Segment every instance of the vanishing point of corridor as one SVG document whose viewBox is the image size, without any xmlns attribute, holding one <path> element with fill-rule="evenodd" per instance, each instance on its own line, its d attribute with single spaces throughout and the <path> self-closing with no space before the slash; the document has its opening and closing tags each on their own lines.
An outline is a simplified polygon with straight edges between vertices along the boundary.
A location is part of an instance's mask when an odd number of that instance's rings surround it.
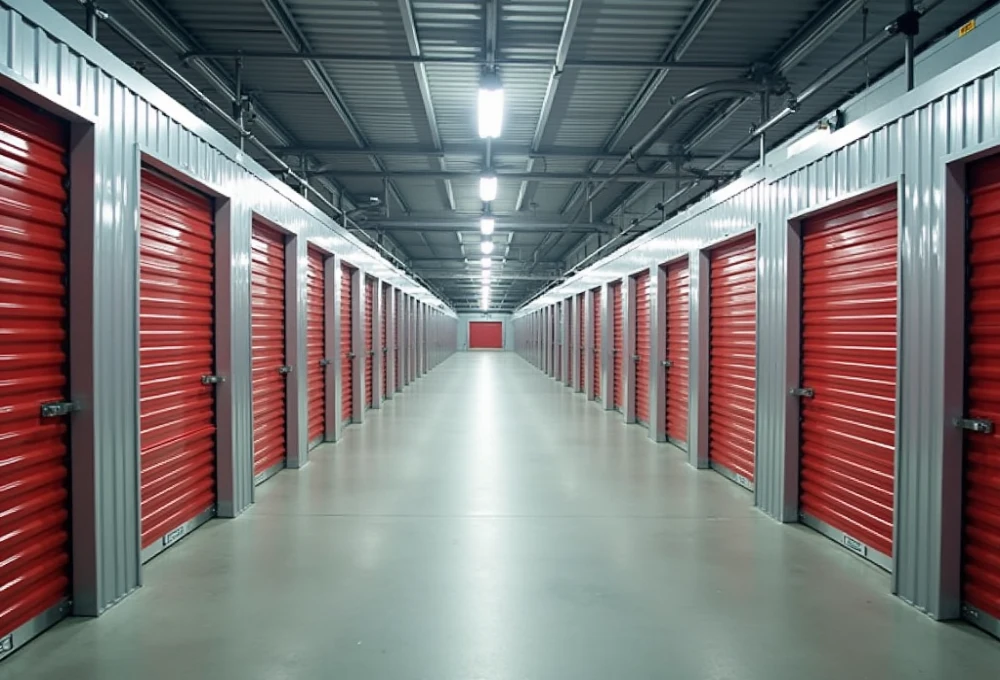
<svg viewBox="0 0 1000 680">
<path fill-rule="evenodd" d="M 694 470 L 673 447 L 658 445 L 510 353 L 458 353 L 372 414 L 365 428 L 351 428 L 342 442 L 317 449 L 306 469 L 284 472 L 257 490 L 257 502 L 236 520 L 214 520 L 147 565 L 143 588 L 97 620 L 68 619 L 0 666 L 1 678 L 101 680 L 355 678 L 459 680 L 528 680 L 637 678 L 775 680 L 862 678 L 988 678 L 1000 668 L 1000 646 L 968 624 L 933 622 L 888 593 L 888 575 L 809 529 L 776 523 L 756 511 L 747 492 L 714 472 Z"/>
</svg>

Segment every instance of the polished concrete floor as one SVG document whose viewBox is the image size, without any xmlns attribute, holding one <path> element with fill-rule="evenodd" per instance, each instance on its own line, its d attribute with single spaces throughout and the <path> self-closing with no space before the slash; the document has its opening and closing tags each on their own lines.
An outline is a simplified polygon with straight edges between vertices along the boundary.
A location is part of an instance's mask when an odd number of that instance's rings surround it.
<svg viewBox="0 0 1000 680">
<path fill-rule="evenodd" d="M 256 505 L 237 520 L 215 520 L 146 565 L 145 587 L 97 620 L 68 620 L 0 664 L 2 679 L 280 680 L 324 678 L 398 680 L 604 680 L 612 679 L 789 680 L 1000 677 L 1000 642 L 964 624 L 937 624 L 889 594 L 889 576 L 806 528 L 779 525 L 752 509 L 750 495 L 715 473 L 688 468 L 678 450 L 649 442 L 643 433 L 549 379 L 512 354 L 457 354 L 375 413 L 364 427 L 351 429 L 341 443 L 318 448 L 305 470 L 283 472 L 260 488 Z"/>
</svg>

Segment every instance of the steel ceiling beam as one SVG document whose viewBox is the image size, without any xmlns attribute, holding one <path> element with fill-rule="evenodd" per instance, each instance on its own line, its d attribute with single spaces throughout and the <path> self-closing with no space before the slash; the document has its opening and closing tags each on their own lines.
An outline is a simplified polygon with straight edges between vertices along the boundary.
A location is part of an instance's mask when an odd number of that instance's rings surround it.
<svg viewBox="0 0 1000 680">
<path fill-rule="evenodd" d="M 437 151 L 441 151 L 442 145 L 435 110 L 432 99 L 425 64 L 416 61 L 413 65 L 415 75 L 420 92 L 429 129 L 434 147 Z M 422 55 L 412 7 L 410 0 L 399 0 L 399 5 L 404 31 L 411 56 L 418 58 Z M 451 181 L 446 179 L 443 183 L 449 207 L 453 212 L 456 208 L 456 202 L 453 187 Z M 438 157 L 438 164 L 441 171 L 447 171 L 447 163 L 443 157 Z"/>
<path fill-rule="evenodd" d="M 831 0 L 821 10 L 810 17 L 803 25 L 767 62 L 774 65 L 775 75 L 784 75 L 792 68 L 806 58 L 830 36 L 846 23 L 868 0 Z M 708 118 L 691 137 L 683 142 L 684 149 L 688 151 L 703 143 L 723 128 L 736 112 L 754 97 L 738 97 Z M 605 216 L 633 203 L 663 180 L 658 181 L 626 190 L 606 209 Z"/>
<path fill-rule="evenodd" d="M 556 51 L 555 62 L 551 70 L 539 117 L 533 135 L 530 150 L 535 153 L 541 148 L 542 142 L 568 56 L 570 46 L 575 30 L 583 0 L 569 0 L 562 30 Z M 528 181 L 523 181 L 520 185 L 514 211 L 521 211 L 528 188 Z M 535 158 L 529 158 L 526 171 L 530 172 L 534 170 Z"/>
<path fill-rule="evenodd" d="M 312 59 L 305 59 L 304 65 L 343 123 L 354 141 L 360 147 L 366 147 L 370 144 L 323 65 Z M 311 48 L 305 35 L 293 17 L 284 0 L 261 0 L 264 6 L 285 38 L 294 50 L 309 52 Z M 389 182 L 389 189 L 405 212 L 409 212 L 409 208 L 399 191 Z M 373 166 L 380 171 L 385 170 L 380 158 L 372 153 L 369 158 Z"/>
<path fill-rule="evenodd" d="M 672 69 L 663 67 L 649 74 L 611 133 L 605 140 L 602 148 L 609 153 L 614 150 L 631 127 L 640 116 Z M 665 63 L 676 61 L 688 50 L 720 4 L 722 0 L 700 0 L 687 16 L 680 29 L 661 54 L 659 61 Z M 565 212 L 583 195 L 584 185 L 577 185 L 559 212 Z M 595 171 L 601 164 L 595 163 L 589 170 Z"/>
<path fill-rule="evenodd" d="M 481 176 L 481 172 L 457 171 L 359 171 L 346 169 L 323 168 L 306 172 L 308 177 L 325 176 L 335 176 L 343 178 L 364 179 L 423 179 L 446 180 L 476 180 Z M 559 172 L 496 172 L 496 176 L 501 180 L 558 182 L 569 183 L 593 180 L 605 182 L 640 183 L 650 181 L 654 176 L 650 174 L 624 174 L 612 175 L 604 173 Z M 700 173 L 684 169 L 682 177 L 686 179 L 696 178 L 703 179 L 713 179 Z"/>
<path fill-rule="evenodd" d="M 480 156 L 482 149 L 481 144 L 448 144 L 438 148 L 413 145 L 376 145 L 365 148 L 334 143 L 310 142 L 276 148 L 276 152 L 291 155 L 309 154 L 314 155 L 352 156 L 376 154 L 382 156 L 419 157 L 452 156 Z M 560 147 L 533 151 L 527 146 L 495 144 L 492 153 L 497 156 L 518 156 L 539 159 L 619 160 L 621 153 L 612 153 L 599 149 L 572 147 Z M 674 157 L 665 155 L 646 154 L 644 160 L 665 162 Z M 716 155 L 688 155 L 687 160 L 696 161 L 714 160 Z M 741 160 L 755 160 L 757 155 L 740 157 Z"/>
<path fill-rule="evenodd" d="M 372 220 L 372 223 L 383 229 L 409 229 L 416 230 L 432 227 L 440 228 L 446 231 L 479 231 L 479 214 L 464 217 L 448 217 L 444 218 L 431 214 L 414 213 L 405 217 Z M 533 230 L 542 231 L 567 229 L 578 230 L 582 233 L 592 233 L 610 228 L 610 225 L 592 224 L 582 224 L 572 225 L 563 220 L 549 220 L 519 216 L 515 217 L 507 217 L 500 215 L 495 217 L 497 221 L 496 228 L 500 231 L 511 231 L 516 233 Z"/>
<path fill-rule="evenodd" d="M 362 64 L 390 64 L 407 65 L 411 64 L 485 66 L 495 65 L 499 67 L 512 66 L 553 67 L 555 62 L 550 59 L 524 58 L 481 58 L 418 56 L 410 55 L 371 55 L 305 50 L 282 51 L 278 50 L 238 49 L 216 50 L 194 49 L 181 54 L 183 61 L 198 59 L 232 59 L 239 58 L 278 61 L 319 61 L 331 63 Z M 628 71 L 637 70 L 659 70 L 663 69 L 712 72 L 748 68 L 748 64 L 740 62 L 712 61 L 678 61 L 674 62 L 635 60 L 566 60 L 563 69 L 584 70 L 591 69 Z"/>
</svg>

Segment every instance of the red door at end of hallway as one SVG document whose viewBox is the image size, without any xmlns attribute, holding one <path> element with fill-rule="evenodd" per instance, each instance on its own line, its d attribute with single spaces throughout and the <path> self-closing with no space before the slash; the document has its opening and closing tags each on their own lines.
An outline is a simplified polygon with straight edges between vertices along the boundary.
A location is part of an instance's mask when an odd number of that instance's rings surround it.
<svg viewBox="0 0 1000 680">
<path fill-rule="evenodd" d="M 365 371 L 364 375 L 365 379 L 365 407 L 370 409 L 373 405 L 373 399 L 374 345 L 373 325 L 374 321 L 374 298 L 377 288 L 375 279 L 366 276 L 364 294 L 365 299 L 364 312 L 364 331 Z"/>
<path fill-rule="evenodd" d="M 686 448 L 688 439 L 689 349 L 689 275 L 688 264 L 686 260 L 666 266 L 666 351 L 667 365 L 665 369 L 665 417 L 666 433 L 669 440 Z"/>
<path fill-rule="evenodd" d="M 624 321 L 623 317 L 622 288 L 621 282 L 617 282 L 609 286 L 609 294 L 612 299 L 612 341 L 612 374 L 612 389 L 613 407 L 618 410 L 622 410 L 624 406 L 624 350 L 623 331 Z"/>
<path fill-rule="evenodd" d="M 350 422 L 353 418 L 353 373 L 355 356 L 353 349 L 353 329 L 354 325 L 353 308 L 354 274 L 356 270 L 345 264 L 341 264 L 340 279 L 340 313 L 341 317 L 340 336 L 341 380 L 341 417 L 343 422 Z"/>
<path fill-rule="evenodd" d="M 261 483 L 284 467 L 286 456 L 286 377 L 290 369 L 285 362 L 285 235 L 261 221 L 254 220 L 251 243 L 251 340 L 253 438 L 254 482 Z"/>
<path fill-rule="evenodd" d="M 68 402 L 68 360 L 66 349 L 68 323 L 67 256 L 68 221 L 64 210 L 69 198 L 66 190 L 68 126 L 28 105 L 0 94 L 0 191 L 5 201 L 0 239 L 0 354 L 4 359 L 0 364 L 0 442 L 0 511 L 3 519 L 0 557 L 0 640 L 10 643 L 0 647 L 0 659 L 67 613 L 70 585 L 69 421 L 67 415 L 42 416 L 43 404 Z M 26 636 L 13 635 L 22 627 L 34 629 Z"/>
<path fill-rule="evenodd" d="M 997 350 L 1000 345 L 1000 254 L 1000 156 L 993 156 L 972 165 L 968 170 L 968 207 L 965 410 L 964 417 L 975 423 L 991 423 L 992 432 L 977 432 L 969 429 L 965 432 L 964 454 L 962 580 L 962 608 L 964 617 L 1000 638 L 1000 429 L 1000 354 Z"/>
<path fill-rule="evenodd" d="M 755 460 L 756 301 L 756 239 L 752 236 L 740 238 L 710 251 L 710 335 L 709 398 L 709 459 L 711 466 L 743 486 L 753 488 Z"/>
<path fill-rule="evenodd" d="M 470 321 L 468 328 L 469 337 L 468 344 L 468 349 L 490 349 L 494 350 L 503 349 L 503 323 L 499 321 Z"/>
<path fill-rule="evenodd" d="M 326 376 L 328 361 L 326 354 L 326 320 L 325 269 L 326 257 L 324 253 L 311 246 L 308 251 L 307 297 L 308 423 L 308 434 L 310 446 L 318 445 L 325 439 L 326 398 Z"/>
<path fill-rule="evenodd" d="M 601 396 L 601 381 L 602 361 L 601 357 L 602 345 L 601 306 L 602 302 L 601 289 L 597 288 L 592 291 L 593 317 L 593 335 L 592 339 L 593 347 L 593 359 L 594 363 L 593 382 L 594 397 L 598 400 Z"/>
<path fill-rule="evenodd" d="M 897 218 L 896 190 L 841 206 L 806 220 L 802 226 L 800 457 L 800 514 L 806 522 L 889 571 L 892 567 L 894 484 L 897 333 Z"/>
<path fill-rule="evenodd" d="M 651 343 L 650 338 L 650 275 L 648 271 L 642 273 L 635 277 L 635 343 L 633 359 L 635 364 L 635 415 L 638 422 L 645 425 L 649 426 L 649 388 Z"/>
<path fill-rule="evenodd" d="M 172 180 L 144 168 L 141 179 L 139 288 L 140 372 L 141 546 L 146 560 L 166 546 L 168 536 L 195 519 L 209 514 L 215 506 L 216 441 L 215 436 L 215 387 L 203 380 L 214 373 L 214 220 L 212 200 Z"/>
</svg>

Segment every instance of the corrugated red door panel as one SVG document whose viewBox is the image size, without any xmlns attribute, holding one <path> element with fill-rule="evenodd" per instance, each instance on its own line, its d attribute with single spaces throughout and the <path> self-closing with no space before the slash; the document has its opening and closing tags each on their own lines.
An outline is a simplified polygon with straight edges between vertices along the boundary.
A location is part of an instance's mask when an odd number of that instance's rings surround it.
<svg viewBox="0 0 1000 680">
<path fill-rule="evenodd" d="M 578 366 L 576 380 L 576 386 L 581 391 L 585 390 L 586 345 L 587 347 L 585 327 L 586 316 L 585 311 L 585 293 L 580 293 L 577 299 L 578 341 Z"/>
<path fill-rule="evenodd" d="M 326 255 L 317 249 L 310 247 L 308 251 L 307 290 L 307 327 L 308 393 L 308 434 L 311 444 L 323 441 L 325 434 L 326 391 L 326 332 L 325 263 Z"/>
<path fill-rule="evenodd" d="M 602 363 L 601 359 L 602 345 L 601 308 L 601 291 L 599 288 L 592 291 L 593 303 L 593 344 L 594 366 L 593 382 L 595 399 L 601 397 L 601 377 Z"/>
<path fill-rule="evenodd" d="M 635 277 L 636 299 L 636 318 L 635 355 L 639 358 L 636 362 L 635 383 L 635 399 L 636 419 L 641 423 L 649 425 L 649 388 L 651 340 L 650 335 L 650 276 L 648 271 Z"/>
<path fill-rule="evenodd" d="M 395 360 L 395 388 L 398 392 L 401 386 L 400 377 L 400 353 L 402 320 L 402 295 L 400 291 L 395 291 L 395 317 L 396 321 L 394 326 L 395 338 L 394 350 Z"/>
<path fill-rule="evenodd" d="M 354 321 L 352 312 L 353 308 L 353 275 L 355 270 L 345 264 L 341 264 L 341 291 L 340 310 L 341 320 L 340 333 L 342 421 L 350 421 L 353 417 L 353 327 Z"/>
<path fill-rule="evenodd" d="M 724 245 L 710 251 L 710 375 L 709 398 L 709 459 L 713 465 L 718 466 L 751 484 L 754 478 L 755 404 L 756 256 L 755 238 L 751 236 Z"/>
<path fill-rule="evenodd" d="M 665 373 L 665 384 L 666 431 L 669 438 L 679 443 L 686 443 L 688 438 L 689 371 L 689 273 L 687 260 L 667 266 L 666 272 L 666 356 L 668 363 Z"/>
<path fill-rule="evenodd" d="M 282 370 L 285 364 L 285 238 L 283 234 L 263 223 L 254 221 L 251 246 L 252 368 L 252 404 L 254 439 L 254 476 L 258 475 L 282 463 L 286 455 L 286 377 Z"/>
<path fill-rule="evenodd" d="M 624 404 L 624 358 L 623 328 L 624 324 L 622 298 L 622 287 L 620 282 L 609 286 L 609 293 L 612 298 L 613 344 L 613 389 L 612 393 L 613 399 L 613 408 L 622 409 Z"/>
<path fill-rule="evenodd" d="M 968 285 L 966 385 L 966 417 L 987 419 L 995 423 L 992 434 L 965 433 L 964 477 L 963 603 L 1000 621 L 1000 436 L 996 427 L 1000 424 L 1000 155 L 970 166 L 968 181 L 970 193 L 968 249 Z"/>
<path fill-rule="evenodd" d="M 470 349 L 503 349 L 503 326 L 502 322 L 496 321 L 470 321 L 468 329 L 469 333 L 469 341 L 468 345 Z"/>
<path fill-rule="evenodd" d="M 814 397 L 801 399 L 800 512 L 828 524 L 887 557 L 892 555 L 897 327 L 897 211 L 895 191 L 844 206 L 804 222 L 802 234 L 802 317 L 801 386 L 814 390 Z"/>
<path fill-rule="evenodd" d="M 374 319 L 374 297 L 376 293 L 376 283 L 374 279 L 366 276 L 365 285 L 364 329 L 365 349 L 365 404 L 369 409 L 373 404 L 373 385 L 374 351 L 373 323 Z"/>
<path fill-rule="evenodd" d="M 67 221 L 64 211 L 68 198 L 65 188 L 68 132 L 61 122 L 0 94 L 0 358 L 0 508 L 0 639 L 64 601 L 70 594 L 68 428 L 67 418 L 40 418 L 41 404 L 68 400 L 67 359 Z"/>
<path fill-rule="evenodd" d="M 202 376 L 214 374 L 214 242 L 213 207 L 210 199 L 152 171 L 143 170 L 140 201 L 139 308 L 140 352 L 139 376 L 141 473 L 141 545 L 145 549 L 177 527 L 211 509 L 215 502 L 215 387 L 202 384 Z"/>
<path fill-rule="evenodd" d="M 382 352 L 381 364 L 382 368 L 381 372 L 382 378 L 382 396 L 384 400 L 388 393 L 388 321 L 389 317 L 388 312 L 391 287 L 384 283 L 382 287 L 381 326 L 380 332 Z"/>
</svg>

